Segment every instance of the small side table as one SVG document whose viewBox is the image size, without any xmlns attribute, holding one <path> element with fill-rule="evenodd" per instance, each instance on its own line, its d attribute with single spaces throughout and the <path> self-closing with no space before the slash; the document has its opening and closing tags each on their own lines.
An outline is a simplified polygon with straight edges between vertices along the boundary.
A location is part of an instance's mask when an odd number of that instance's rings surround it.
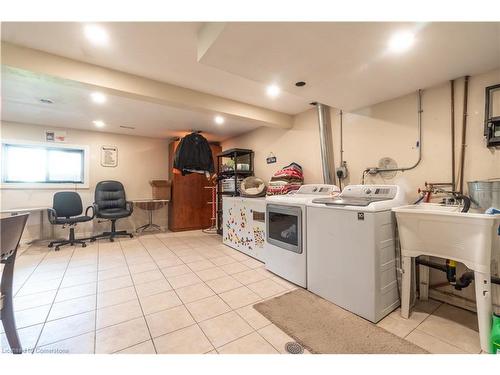
<svg viewBox="0 0 500 375">
<path fill-rule="evenodd" d="M 154 224 L 153 219 L 153 211 L 157 210 L 165 206 L 170 200 L 156 199 L 141 199 L 139 200 L 132 200 L 133 205 L 143 210 L 149 211 L 148 212 L 149 219 L 148 223 L 141 226 L 136 229 L 136 232 L 143 232 L 149 229 L 157 230 L 161 231 L 161 227 L 156 224 Z"/>
</svg>

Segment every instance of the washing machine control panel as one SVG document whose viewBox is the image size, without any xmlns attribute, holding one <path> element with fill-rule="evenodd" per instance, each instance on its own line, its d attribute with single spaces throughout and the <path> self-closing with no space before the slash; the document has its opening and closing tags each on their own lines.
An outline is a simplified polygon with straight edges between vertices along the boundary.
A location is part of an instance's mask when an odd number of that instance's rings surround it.
<svg viewBox="0 0 500 375">
<path fill-rule="evenodd" d="M 351 197 L 385 199 L 393 199 L 396 195 L 399 188 L 397 185 L 350 185 L 345 187 L 341 194 L 342 197 Z"/>
</svg>

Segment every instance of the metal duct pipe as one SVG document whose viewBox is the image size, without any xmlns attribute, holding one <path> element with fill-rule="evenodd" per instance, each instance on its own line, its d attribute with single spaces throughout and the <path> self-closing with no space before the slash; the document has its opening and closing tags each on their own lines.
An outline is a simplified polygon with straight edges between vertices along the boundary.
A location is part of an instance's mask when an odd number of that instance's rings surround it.
<svg viewBox="0 0 500 375">
<path fill-rule="evenodd" d="M 335 184 L 335 175 L 333 169 L 334 164 L 332 148 L 333 146 L 331 132 L 330 107 L 317 102 L 316 108 L 317 107 L 318 120 L 320 136 L 320 140 L 321 156 L 323 176 L 323 182 L 326 184 Z"/>
</svg>

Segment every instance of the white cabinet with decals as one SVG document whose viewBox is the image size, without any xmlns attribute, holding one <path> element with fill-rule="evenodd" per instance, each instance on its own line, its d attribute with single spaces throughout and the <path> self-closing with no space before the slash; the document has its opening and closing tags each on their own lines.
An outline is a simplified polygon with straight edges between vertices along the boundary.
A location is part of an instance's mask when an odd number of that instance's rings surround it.
<svg viewBox="0 0 500 375">
<path fill-rule="evenodd" d="M 265 216 L 266 204 L 264 198 L 227 197 L 223 197 L 223 243 L 252 257 L 264 262 L 264 256 L 266 233 Z"/>
</svg>

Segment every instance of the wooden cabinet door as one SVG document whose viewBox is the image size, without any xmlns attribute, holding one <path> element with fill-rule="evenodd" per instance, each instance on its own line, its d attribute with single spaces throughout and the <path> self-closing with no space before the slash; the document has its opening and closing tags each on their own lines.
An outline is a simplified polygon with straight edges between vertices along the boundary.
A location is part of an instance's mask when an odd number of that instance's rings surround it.
<svg viewBox="0 0 500 375">
<path fill-rule="evenodd" d="M 212 212 L 211 203 L 212 198 L 210 189 L 206 189 L 205 186 L 210 186 L 211 184 L 204 175 L 193 173 L 183 176 L 179 173 L 174 173 L 173 166 L 174 153 L 179 141 L 174 141 L 169 146 L 169 177 L 172 182 L 172 186 L 171 201 L 169 205 L 169 221 L 168 226 L 171 231 L 177 231 L 203 229 L 209 228 L 212 224 L 211 220 Z M 217 169 L 216 155 L 221 152 L 221 147 L 215 144 L 211 146 L 215 166 Z"/>
</svg>

